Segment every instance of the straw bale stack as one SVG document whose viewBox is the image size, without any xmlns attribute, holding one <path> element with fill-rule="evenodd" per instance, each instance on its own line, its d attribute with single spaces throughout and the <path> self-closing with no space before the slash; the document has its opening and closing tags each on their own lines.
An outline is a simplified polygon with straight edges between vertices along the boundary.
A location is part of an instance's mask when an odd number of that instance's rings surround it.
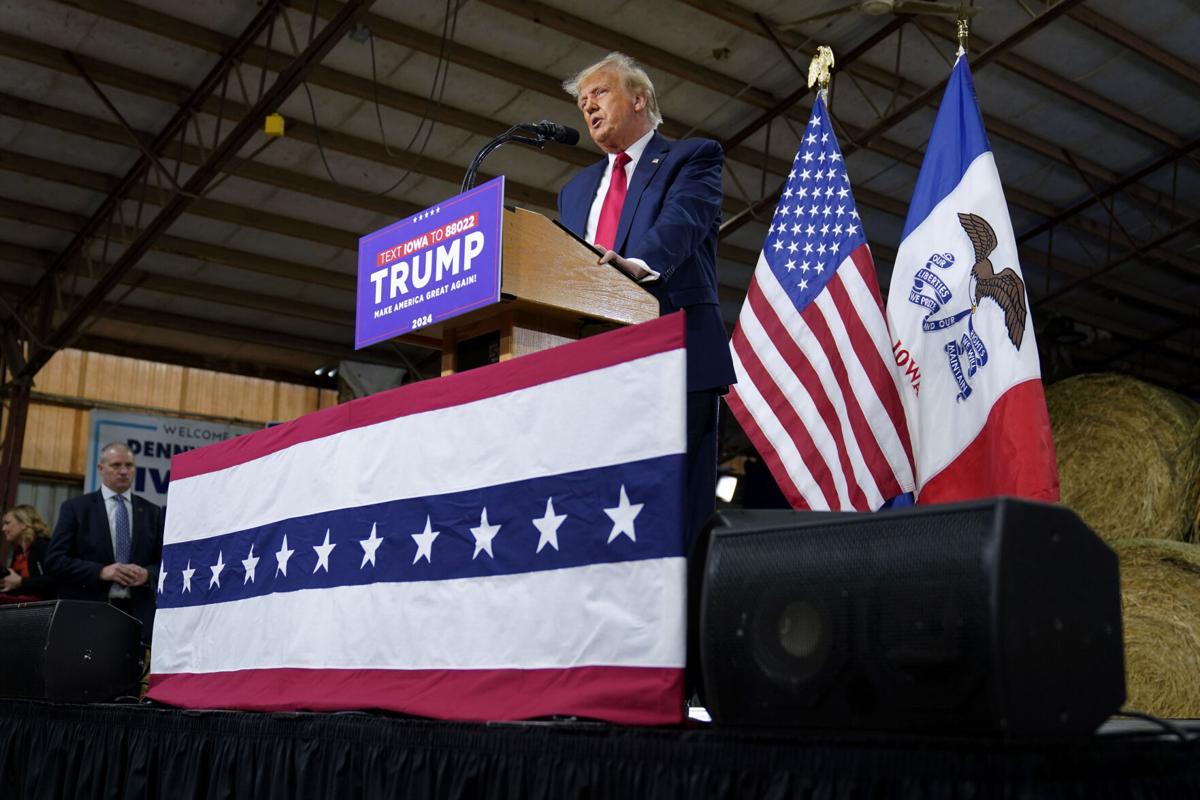
<svg viewBox="0 0 1200 800">
<path fill-rule="evenodd" d="M 1129 539 L 1109 543 L 1118 554 L 1121 570 L 1122 604 L 1128 695 L 1126 707 L 1163 717 L 1182 718 L 1200 718 L 1200 545 L 1153 539 Z"/>
<path fill-rule="evenodd" d="M 1106 541 L 1146 537 L 1182 541 L 1195 540 L 1200 519 L 1200 405 L 1176 393 L 1126 376 L 1099 374 L 1074 377 L 1047 387 L 1046 396 L 1056 447 L 1063 503 L 1073 509 Z"/>
</svg>

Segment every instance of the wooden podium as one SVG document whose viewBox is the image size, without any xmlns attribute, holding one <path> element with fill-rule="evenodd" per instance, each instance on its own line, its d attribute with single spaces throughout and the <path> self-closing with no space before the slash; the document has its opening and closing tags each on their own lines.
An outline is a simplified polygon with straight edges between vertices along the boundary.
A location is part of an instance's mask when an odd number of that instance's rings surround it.
<svg viewBox="0 0 1200 800">
<path fill-rule="evenodd" d="M 422 344 L 441 339 L 442 376 L 497 359 L 501 361 L 562 344 L 609 328 L 647 321 L 658 317 L 658 303 L 655 297 L 613 266 L 596 264 L 596 254 L 541 213 L 519 208 L 506 208 L 503 215 L 503 241 L 500 302 L 400 338 Z M 491 351 L 480 358 L 481 347 Z"/>
</svg>

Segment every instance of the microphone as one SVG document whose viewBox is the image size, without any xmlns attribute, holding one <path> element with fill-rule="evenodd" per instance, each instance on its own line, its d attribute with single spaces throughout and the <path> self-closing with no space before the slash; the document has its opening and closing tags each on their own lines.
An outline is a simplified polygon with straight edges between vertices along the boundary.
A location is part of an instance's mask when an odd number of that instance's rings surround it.
<svg viewBox="0 0 1200 800">
<path fill-rule="evenodd" d="M 578 131 L 570 127 L 545 120 L 537 123 L 520 123 L 493 139 L 480 150 L 472 161 L 462 182 L 461 191 L 465 192 L 474 186 L 477 173 L 484 159 L 493 151 L 508 142 L 515 142 L 539 149 L 543 149 L 547 141 L 554 141 L 570 146 L 574 145 L 579 141 L 580 135 Z"/>
<path fill-rule="evenodd" d="M 546 120 L 537 123 L 523 124 L 520 127 L 546 139 L 570 146 L 576 145 L 581 137 L 577 129 Z"/>
</svg>

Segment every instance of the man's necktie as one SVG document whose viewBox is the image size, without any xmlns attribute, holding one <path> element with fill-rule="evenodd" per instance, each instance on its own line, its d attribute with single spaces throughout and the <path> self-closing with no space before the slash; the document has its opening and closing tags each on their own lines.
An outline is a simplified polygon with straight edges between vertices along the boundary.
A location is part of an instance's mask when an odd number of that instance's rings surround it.
<svg viewBox="0 0 1200 800">
<path fill-rule="evenodd" d="M 626 197 L 628 182 L 624 166 L 632 159 L 626 152 L 620 152 L 614 160 L 609 186 L 603 202 L 595 236 L 595 244 L 603 250 L 613 249 L 622 209 Z"/>
<path fill-rule="evenodd" d="M 119 495 L 113 495 L 116 503 L 115 520 L 116 535 L 115 558 L 118 563 L 130 563 L 131 537 L 129 513 L 123 497 Z"/>
</svg>

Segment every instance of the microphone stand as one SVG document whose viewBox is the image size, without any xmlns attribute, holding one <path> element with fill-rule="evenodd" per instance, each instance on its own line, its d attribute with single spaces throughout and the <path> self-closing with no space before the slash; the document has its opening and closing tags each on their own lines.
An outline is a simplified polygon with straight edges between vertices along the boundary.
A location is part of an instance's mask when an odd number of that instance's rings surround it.
<svg viewBox="0 0 1200 800">
<path fill-rule="evenodd" d="M 549 138 L 536 132 L 529 132 L 529 125 L 519 124 L 514 126 L 504 133 L 494 138 L 485 145 L 472 160 L 461 185 L 460 192 L 465 192 L 474 186 L 478 170 L 484 159 L 501 146 L 509 142 L 514 142 L 526 145 L 540 150 L 544 148 Z"/>
</svg>

